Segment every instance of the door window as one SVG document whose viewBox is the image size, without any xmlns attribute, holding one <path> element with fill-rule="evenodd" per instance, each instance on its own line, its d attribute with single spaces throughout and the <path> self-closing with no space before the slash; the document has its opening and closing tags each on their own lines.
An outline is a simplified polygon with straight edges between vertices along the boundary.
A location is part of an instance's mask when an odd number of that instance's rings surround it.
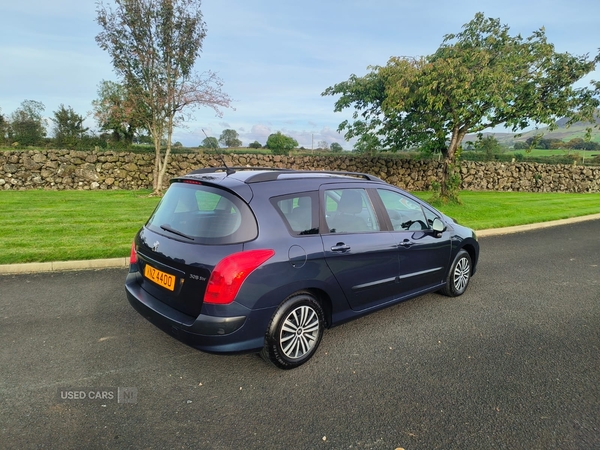
<svg viewBox="0 0 600 450">
<path fill-rule="evenodd" d="M 379 231 L 380 227 L 372 204 L 365 189 L 337 189 L 335 190 L 326 190 L 324 194 L 325 213 L 328 229 L 330 233 L 343 233 L 372 232 Z"/>
<path fill-rule="evenodd" d="M 394 191 L 382 189 L 377 190 L 387 212 L 393 227 L 394 231 L 414 231 L 428 229 L 429 225 L 420 204 L 409 198 Z"/>
</svg>

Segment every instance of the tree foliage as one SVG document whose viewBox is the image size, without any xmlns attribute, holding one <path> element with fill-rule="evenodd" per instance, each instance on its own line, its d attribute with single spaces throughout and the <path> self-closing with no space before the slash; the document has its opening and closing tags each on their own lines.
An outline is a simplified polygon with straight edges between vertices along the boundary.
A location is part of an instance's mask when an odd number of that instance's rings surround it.
<svg viewBox="0 0 600 450">
<path fill-rule="evenodd" d="M 11 128 L 10 123 L 6 117 L 1 113 L 1 108 L 0 110 L 0 144 L 5 144 L 9 139 L 11 135 Z"/>
<path fill-rule="evenodd" d="M 248 147 L 251 148 L 256 149 L 260 149 L 262 146 L 259 142 L 255 140 L 254 142 L 250 143 Z"/>
<path fill-rule="evenodd" d="M 317 146 L 317 150 L 328 150 L 329 148 L 329 144 L 327 141 L 323 140 L 322 140 L 318 142 Z"/>
<path fill-rule="evenodd" d="M 201 148 L 214 149 L 218 149 L 219 147 L 219 143 L 216 137 L 206 137 L 202 142 L 200 146 Z"/>
<path fill-rule="evenodd" d="M 33 146 L 42 144 L 43 140 L 46 135 L 46 121 L 43 116 L 45 108 L 42 102 L 31 100 L 26 100 L 21 103 L 21 106 L 14 111 L 11 117 L 11 122 L 12 140 L 22 146 Z"/>
<path fill-rule="evenodd" d="M 576 88 L 573 84 L 594 70 L 600 55 L 593 58 L 556 52 L 554 46 L 548 42 L 543 27 L 526 38 L 510 35 L 508 26 L 501 24 L 499 19 L 488 18 L 478 12 L 460 33 L 446 35 L 437 51 L 431 55 L 418 58 L 392 57 L 384 67 L 374 66 L 364 78 L 351 75 L 349 79 L 326 89 L 322 95 L 340 95 L 335 104 L 335 112 L 354 107 L 354 122 L 343 121 L 338 129 L 345 132 L 346 139 L 358 137 L 371 146 L 394 150 L 418 146 L 440 151 L 444 157 L 445 175 L 441 185 L 441 194 L 444 199 L 451 197 L 446 183 L 451 177 L 458 149 L 465 135 L 503 124 L 516 132 L 530 126 L 544 124 L 553 127 L 559 117 L 570 117 L 571 122 L 590 119 L 599 104 L 597 97 L 600 85 L 590 88 Z"/>
<path fill-rule="evenodd" d="M 70 106 L 66 108 L 62 103 L 58 110 L 54 112 L 54 117 L 50 119 L 54 122 L 53 131 L 56 145 L 65 148 L 75 148 L 85 134 L 90 129 L 83 126 L 83 124 L 85 117 L 76 113 Z"/>
<path fill-rule="evenodd" d="M 330 145 L 330 150 L 333 152 L 341 152 L 343 151 L 343 147 L 339 143 L 335 142 Z"/>
<path fill-rule="evenodd" d="M 274 154 L 285 154 L 298 146 L 298 142 L 291 137 L 284 135 L 279 131 L 275 133 L 268 136 L 266 145 L 272 152 Z"/>
<path fill-rule="evenodd" d="M 107 132 L 111 132 L 111 140 L 115 143 L 124 143 L 129 146 L 133 141 L 137 130 L 142 126 L 141 121 L 136 116 L 136 108 L 135 101 L 129 93 L 125 85 L 111 81 L 103 80 L 98 87 L 98 99 L 93 101 L 94 115 L 101 130 Z"/>
<path fill-rule="evenodd" d="M 486 160 L 493 160 L 495 155 L 503 154 L 506 149 L 505 149 L 496 138 L 495 136 L 491 135 L 484 136 L 481 134 L 479 134 L 477 140 L 468 143 L 471 148 L 475 151 L 482 153 L 485 155 Z"/>
<path fill-rule="evenodd" d="M 184 120 L 183 112 L 195 107 L 206 106 L 212 107 L 217 115 L 221 114 L 220 107 L 229 107 L 231 98 L 221 91 L 222 81 L 211 71 L 198 75 L 193 69 L 202 49 L 202 44 L 206 34 L 200 0 L 114 0 L 115 10 L 103 4 L 101 0 L 97 4 L 97 21 L 103 30 L 95 37 L 99 46 L 110 54 L 115 71 L 122 81 L 134 106 L 135 117 L 153 137 L 155 149 L 155 162 L 153 183 L 155 195 L 160 193 L 171 150 L 173 128 Z M 161 141 L 166 137 L 166 152 L 161 155 Z"/>
<path fill-rule="evenodd" d="M 521 149 L 529 151 L 534 148 L 539 149 L 563 149 L 572 150 L 570 149 L 579 150 L 600 150 L 600 144 L 583 138 L 573 138 L 566 142 L 560 139 L 552 138 L 543 138 L 539 137 L 537 138 L 528 138 L 524 141 L 518 141 L 514 143 L 514 149 L 516 150 Z"/>
<path fill-rule="evenodd" d="M 242 143 L 236 130 L 230 129 L 224 129 L 219 138 L 219 142 L 229 148 L 234 147 L 241 147 Z"/>
</svg>

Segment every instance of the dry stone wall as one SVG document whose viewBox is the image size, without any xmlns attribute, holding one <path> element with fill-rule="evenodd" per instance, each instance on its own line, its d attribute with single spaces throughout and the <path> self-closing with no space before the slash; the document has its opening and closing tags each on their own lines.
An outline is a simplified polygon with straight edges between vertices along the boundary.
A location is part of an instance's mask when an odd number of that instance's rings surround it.
<svg viewBox="0 0 600 450">
<path fill-rule="evenodd" d="M 94 190 L 119 189 L 139 189 L 152 187 L 154 155 L 120 152 L 91 152 L 56 150 L 41 151 L 0 151 L 0 190 L 52 189 L 57 190 L 71 189 Z M 600 192 L 600 167 L 527 163 L 471 162 L 464 160 L 461 164 L 462 189 L 475 190 L 548 192 Z M 377 176 L 392 184 L 408 190 L 428 190 L 432 182 L 439 179 L 442 167 L 440 162 L 403 159 L 395 157 L 364 157 L 352 155 L 326 156 L 287 156 L 241 154 L 224 156 L 227 166 L 247 166 L 276 167 L 309 170 L 314 169 L 367 172 Z M 223 166 L 215 154 L 193 153 L 172 155 L 166 179 L 187 173 L 194 169 L 213 166 Z"/>
</svg>

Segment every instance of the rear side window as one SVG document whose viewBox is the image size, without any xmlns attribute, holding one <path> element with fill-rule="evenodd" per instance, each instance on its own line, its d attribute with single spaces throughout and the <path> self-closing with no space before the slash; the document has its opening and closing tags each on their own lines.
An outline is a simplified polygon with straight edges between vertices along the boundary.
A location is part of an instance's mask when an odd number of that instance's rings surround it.
<svg viewBox="0 0 600 450">
<path fill-rule="evenodd" d="M 316 193 L 300 193 L 292 195 L 277 197 L 270 200 L 287 224 L 288 228 L 293 234 L 300 235 L 318 234 L 316 199 Z"/>
<path fill-rule="evenodd" d="M 227 191 L 209 186 L 183 183 L 174 183 L 170 187 L 145 226 L 156 232 L 181 240 L 207 244 L 228 244 L 245 242 L 257 238 L 257 226 L 255 218 L 249 207 L 243 200 Z"/>
</svg>

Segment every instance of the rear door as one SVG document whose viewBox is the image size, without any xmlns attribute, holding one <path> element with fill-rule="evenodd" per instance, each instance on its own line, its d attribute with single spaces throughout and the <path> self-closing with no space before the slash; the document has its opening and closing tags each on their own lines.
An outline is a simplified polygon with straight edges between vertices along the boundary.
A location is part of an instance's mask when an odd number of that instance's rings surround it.
<svg viewBox="0 0 600 450">
<path fill-rule="evenodd" d="M 366 189 L 348 186 L 347 187 L 321 188 L 320 195 L 322 206 L 322 237 L 326 261 L 346 296 L 351 308 L 355 310 L 361 310 L 397 298 L 399 294 L 398 277 L 398 254 L 396 237 L 388 231 L 383 231 Z"/>
</svg>

